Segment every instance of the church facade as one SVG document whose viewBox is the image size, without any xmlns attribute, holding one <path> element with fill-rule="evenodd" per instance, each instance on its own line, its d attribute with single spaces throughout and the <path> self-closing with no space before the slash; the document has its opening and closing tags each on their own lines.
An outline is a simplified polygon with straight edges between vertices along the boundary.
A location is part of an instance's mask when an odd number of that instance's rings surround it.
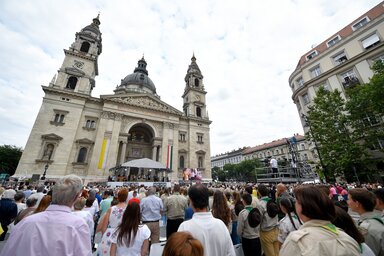
<svg viewBox="0 0 384 256">
<path fill-rule="evenodd" d="M 42 86 L 45 96 L 16 171 L 14 177 L 30 177 L 34 174 L 42 175 L 45 169 L 47 179 L 53 179 L 72 173 L 78 175 L 87 181 L 105 181 L 110 174 L 109 170 L 127 161 L 143 158 L 148 158 L 163 163 L 172 172 L 166 172 L 168 180 L 175 181 L 181 179 L 184 168 L 196 168 L 201 172 L 203 179 L 211 179 L 209 126 L 211 122 L 208 117 L 206 103 L 206 93 L 203 81 L 203 76 L 193 55 L 185 77 L 185 88 L 180 90 L 183 100 L 183 112 L 162 101 L 156 91 L 156 87 L 148 75 L 145 58 L 140 59 L 133 73 L 126 76 L 110 95 L 102 95 L 98 98 L 90 96 L 96 83 L 95 78 L 98 74 L 98 58 L 102 51 L 102 40 L 99 28 L 100 21 L 98 16 L 93 22 L 77 33 L 75 41 L 69 48 L 64 50 L 65 57 L 62 65 L 48 86 Z"/>
</svg>

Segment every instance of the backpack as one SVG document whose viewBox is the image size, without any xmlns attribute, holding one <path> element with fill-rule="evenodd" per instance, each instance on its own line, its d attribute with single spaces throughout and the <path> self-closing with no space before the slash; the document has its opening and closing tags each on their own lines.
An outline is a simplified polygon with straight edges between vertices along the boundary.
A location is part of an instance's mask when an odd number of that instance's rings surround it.
<svg viewBox="0 0 384 256">
<path fill-rule="evenodd" d="M 278 205 L 274 200 L 271 199 L 267 201 L 266 205 L 267 213 L 270 218 L 275 218 L 280 211 L 280 209 Z"/>
<path fill-rule="evenodd" d="M 255 208 L 247 208 L 247 209 L 249 212 L 247 219 L 248 223 L 250 226 L 250 227 L 254 228 L 258 226 L 260 224 L 262 217 L 260 212 L 259 209 Z"/>
</svg>

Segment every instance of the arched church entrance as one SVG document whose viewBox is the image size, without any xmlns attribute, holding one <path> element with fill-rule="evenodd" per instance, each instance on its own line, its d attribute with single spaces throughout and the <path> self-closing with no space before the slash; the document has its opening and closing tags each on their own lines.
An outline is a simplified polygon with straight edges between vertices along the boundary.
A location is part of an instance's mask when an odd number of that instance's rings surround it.
<svg viewBox="0 0 384 256">
<path fill-rule="evenodd" d="M 160 145 L 155 145 L 155 133 L 152 128 L 148 125 L 144 123 L 138 123 L 131 127 L 128 133 L 120 134 L 119 150 L 117 162 L 117 166 L 129 161 L 144 158 L 148 158 L 159 162 Z M 119 169 L 119 173 L 115 174 L 123 179 L 127 178 L 126 180 L 130 181 L 135 180 L 142 180 L 146 181 L 153 180 L 158 181 L 159 177 L 158 171 L 152 170 L 146 170 L 130 167 L 132 168 L 123 168 Z"/>
</svg>

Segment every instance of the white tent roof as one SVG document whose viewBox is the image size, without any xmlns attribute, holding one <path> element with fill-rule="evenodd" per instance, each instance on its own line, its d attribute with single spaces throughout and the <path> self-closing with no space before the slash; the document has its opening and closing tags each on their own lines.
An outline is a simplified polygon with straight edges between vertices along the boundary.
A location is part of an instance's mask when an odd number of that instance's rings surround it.
<svg viewBox="0 0 384 256">
<path fill-rule="evenodd" d="M 143 158 L 141 159 L 133 160 L 126 162 L 121 165 L 123 167 L 134 167 L 138 168 L 157 169 L 167 169 L 166 166 L 159 162 L 147 158 Z"/>
</svg>

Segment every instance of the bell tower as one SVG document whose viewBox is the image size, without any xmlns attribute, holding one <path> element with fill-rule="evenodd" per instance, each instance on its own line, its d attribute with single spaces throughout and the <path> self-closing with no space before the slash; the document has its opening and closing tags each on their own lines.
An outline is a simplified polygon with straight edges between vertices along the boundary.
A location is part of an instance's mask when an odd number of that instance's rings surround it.
<svg viewBox="0 0 384 256">
<path fill-rule="evenodd" d="M 182 96 L 183 100 L 183 111 L 185 116 L 189 117 L 193 117 L 205 119 L 209 119 L 208 114 L 206 108 L 206 98 L 205 96 L 207 92 L 205 91 L 203 81 L 203 76 L 196 62 L 196 57 L 195 59 L 194 53 L 191 59 L 191 64 L 189 65 L 185 79 L 186 84 L 184 92 Z"/>
<path fill-rule="evenodd" d="M 48 87 L 71 91 L 77 93 L 90 95 L 95 85 L 95 78 L 98 74 L 98 58 L 102 51 L 102 42 L 101 33 L 99 29 L 100 22 L 98 14 L 91 24 L 83 28 L 80 32 L 76 33 L 75 40 L 69 48 L 70 49 L 64 49 L 65 57 L 62 66 L 58 71 L 57 80 L 55 75 Z"/>
</svg>

